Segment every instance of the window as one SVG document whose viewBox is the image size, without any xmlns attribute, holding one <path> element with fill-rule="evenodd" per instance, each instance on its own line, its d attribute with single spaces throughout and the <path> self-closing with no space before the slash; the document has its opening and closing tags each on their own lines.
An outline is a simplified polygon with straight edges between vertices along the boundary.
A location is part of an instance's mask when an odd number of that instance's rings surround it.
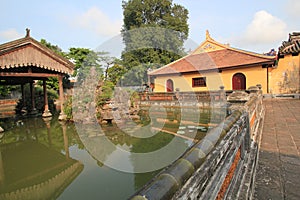
<svg viewBox="0 0 300 200">
<path fill-rule="evenodd" d="M 192 86 L 195 87 L 206 87 L 206 77 L 199 77 L 197 78 L 193 78 L 192 81 Z"/>
</svg>

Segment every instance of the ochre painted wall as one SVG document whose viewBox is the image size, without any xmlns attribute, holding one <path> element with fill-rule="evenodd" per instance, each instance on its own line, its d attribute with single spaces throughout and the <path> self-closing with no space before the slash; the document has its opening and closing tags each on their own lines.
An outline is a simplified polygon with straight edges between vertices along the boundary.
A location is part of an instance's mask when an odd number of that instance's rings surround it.
<svg viewBox="0 0 300 200">
<path fill-rule="evenodd" d="M 156 77 L 155 82 L 155 88 L 154 92 L 166 92 L 166 81 L 169 79 L 173 80 L 174 86 L 174 91 L 177 87 L 181 91 L 198 91 L 215 90 L 219 90 L 220 86 L 224 86 L 226 90 L 232 90 L 232 78 L 234 74 L 239 73 L 243 73 L 246 77 L 246 89 L 251 86 L 255 86 L 260 83 L 262 86 L 263 93 L 267 93 L 267 69 L 260 66 L 255 66 L 257 67 L 252 67 L 236 69 L 232 70 L 225 70 L 220 73 L 218 72 L 211 72 L 201 73 L 187 74 L 180 76 L 176 75 L 172 76 L 162 76 Z M 192 87 L 192 78 L 196 77 L 206 77 L 207 87 Z"/>
<path fill-rule="evenodd" d="M 300 53 L 298 56 L 286 55 L 282 58 L 279 59 L 278 66 L 272 69 L 271 68 L 269 74 L 270 86 L 270 93 L 274 94 L 293 93 L 299 93 L 300 91 L 300 75 L 299 71 L 300 65 Z"/>
<path fill-rule="evenodd" d="M 262 66 L 255 66 L 257 67 L 240 68 L 242 69 L 226 70 L 222 71 L 222 77 L 225 88 L 225 90 L 232 90 L 232 78 L 234 74 L 239 73 L 243 73 L 246 77 L 246 89 L 247 89 L 251 86 L 256 86 L 257 84 L 261 84 L 262 86 L 263 93 L 266 94 L 267 92 L 267 70 L 266 68 L 262 68 Z"/>
</svg>

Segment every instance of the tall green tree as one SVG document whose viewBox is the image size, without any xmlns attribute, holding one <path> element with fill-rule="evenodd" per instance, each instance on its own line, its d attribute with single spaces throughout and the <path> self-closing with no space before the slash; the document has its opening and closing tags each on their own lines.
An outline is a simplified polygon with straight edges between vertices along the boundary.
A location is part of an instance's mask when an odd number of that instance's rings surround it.
<svg viewBox="0 0 300 200">
<path fill-rule="evenodd" d="M 101 62 L 101 58 L 107 54 L 106 52 L 96 52 L 87 48 L 74 48 L 74 47 L 69 49 L 68 55 L 67 55 L 69 59 L 73 60 L 75 64 L 75 67 L 73 76 L 77 76 L 77 80 L 79 83 L 83 81 L 87 76 L 90 72 L 91 68 L 94 67 L 96 71 L 99 75 L 99 79 L 103 74 L 103 71 Z"/>
<path fill-rule="evenodd" d="M 147 72 L 149 65 L 153 69 L 169 63 L 180 58 L 185 54 L 183 46 L 185 41 L 188 37 L 189 28 L 187 23 L 188 17 L 188 10 L 182 6 L 177 4 L 173 4 L 171 0 L 129 0 L 122 2 L 124 21 L 122 31 L 123 40 L 125 44 L 125 49 L 122 53 L 122 59 L 127 70 L 131 70 L 135 67 L 138 67 L 138 71 L 142 68 Z M 145 82 L 145 79 L 140 81 Z"/>
</svg>

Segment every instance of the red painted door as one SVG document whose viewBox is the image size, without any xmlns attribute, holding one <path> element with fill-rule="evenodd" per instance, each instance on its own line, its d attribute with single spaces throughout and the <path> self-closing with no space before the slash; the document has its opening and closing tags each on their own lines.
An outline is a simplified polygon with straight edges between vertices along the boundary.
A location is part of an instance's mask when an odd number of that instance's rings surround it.
<svg viewBox="0 0 300 200">
<path fill-rule="evenodd" d="M 167 79 L 166 88 L 167 92 L 173 92 L 174 91 L 173 86 L 173 82 L 170 78 L 168 81 Z"/>
<path fill-rule="evenodd" d="M 245 90 L 246 88 L 246 79 L 245 75 L 241 73 L 238 73 L 234 75 L 232 79 L 232 86 L 233 88 L 231 89 L 236 90 Z"/>
</svg>

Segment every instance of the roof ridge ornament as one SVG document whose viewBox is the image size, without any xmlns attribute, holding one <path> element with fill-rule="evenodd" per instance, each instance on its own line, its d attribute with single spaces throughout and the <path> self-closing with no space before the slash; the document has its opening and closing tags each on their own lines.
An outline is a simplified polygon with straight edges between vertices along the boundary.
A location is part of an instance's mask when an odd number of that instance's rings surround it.
<svg viewBox="0 0 300 200">
<path fill-rule="evenodd" d="M 24 37 L 27 37 L 25 38 L 30 37 L 30 29 L 28 28 L 26 28 L 26 36 Z"/>
<path fill-rule="evenodd" d="M 206 30 L 206 40 L 212 40 L 212 39 L 208 30 Z"/>
</svg>

